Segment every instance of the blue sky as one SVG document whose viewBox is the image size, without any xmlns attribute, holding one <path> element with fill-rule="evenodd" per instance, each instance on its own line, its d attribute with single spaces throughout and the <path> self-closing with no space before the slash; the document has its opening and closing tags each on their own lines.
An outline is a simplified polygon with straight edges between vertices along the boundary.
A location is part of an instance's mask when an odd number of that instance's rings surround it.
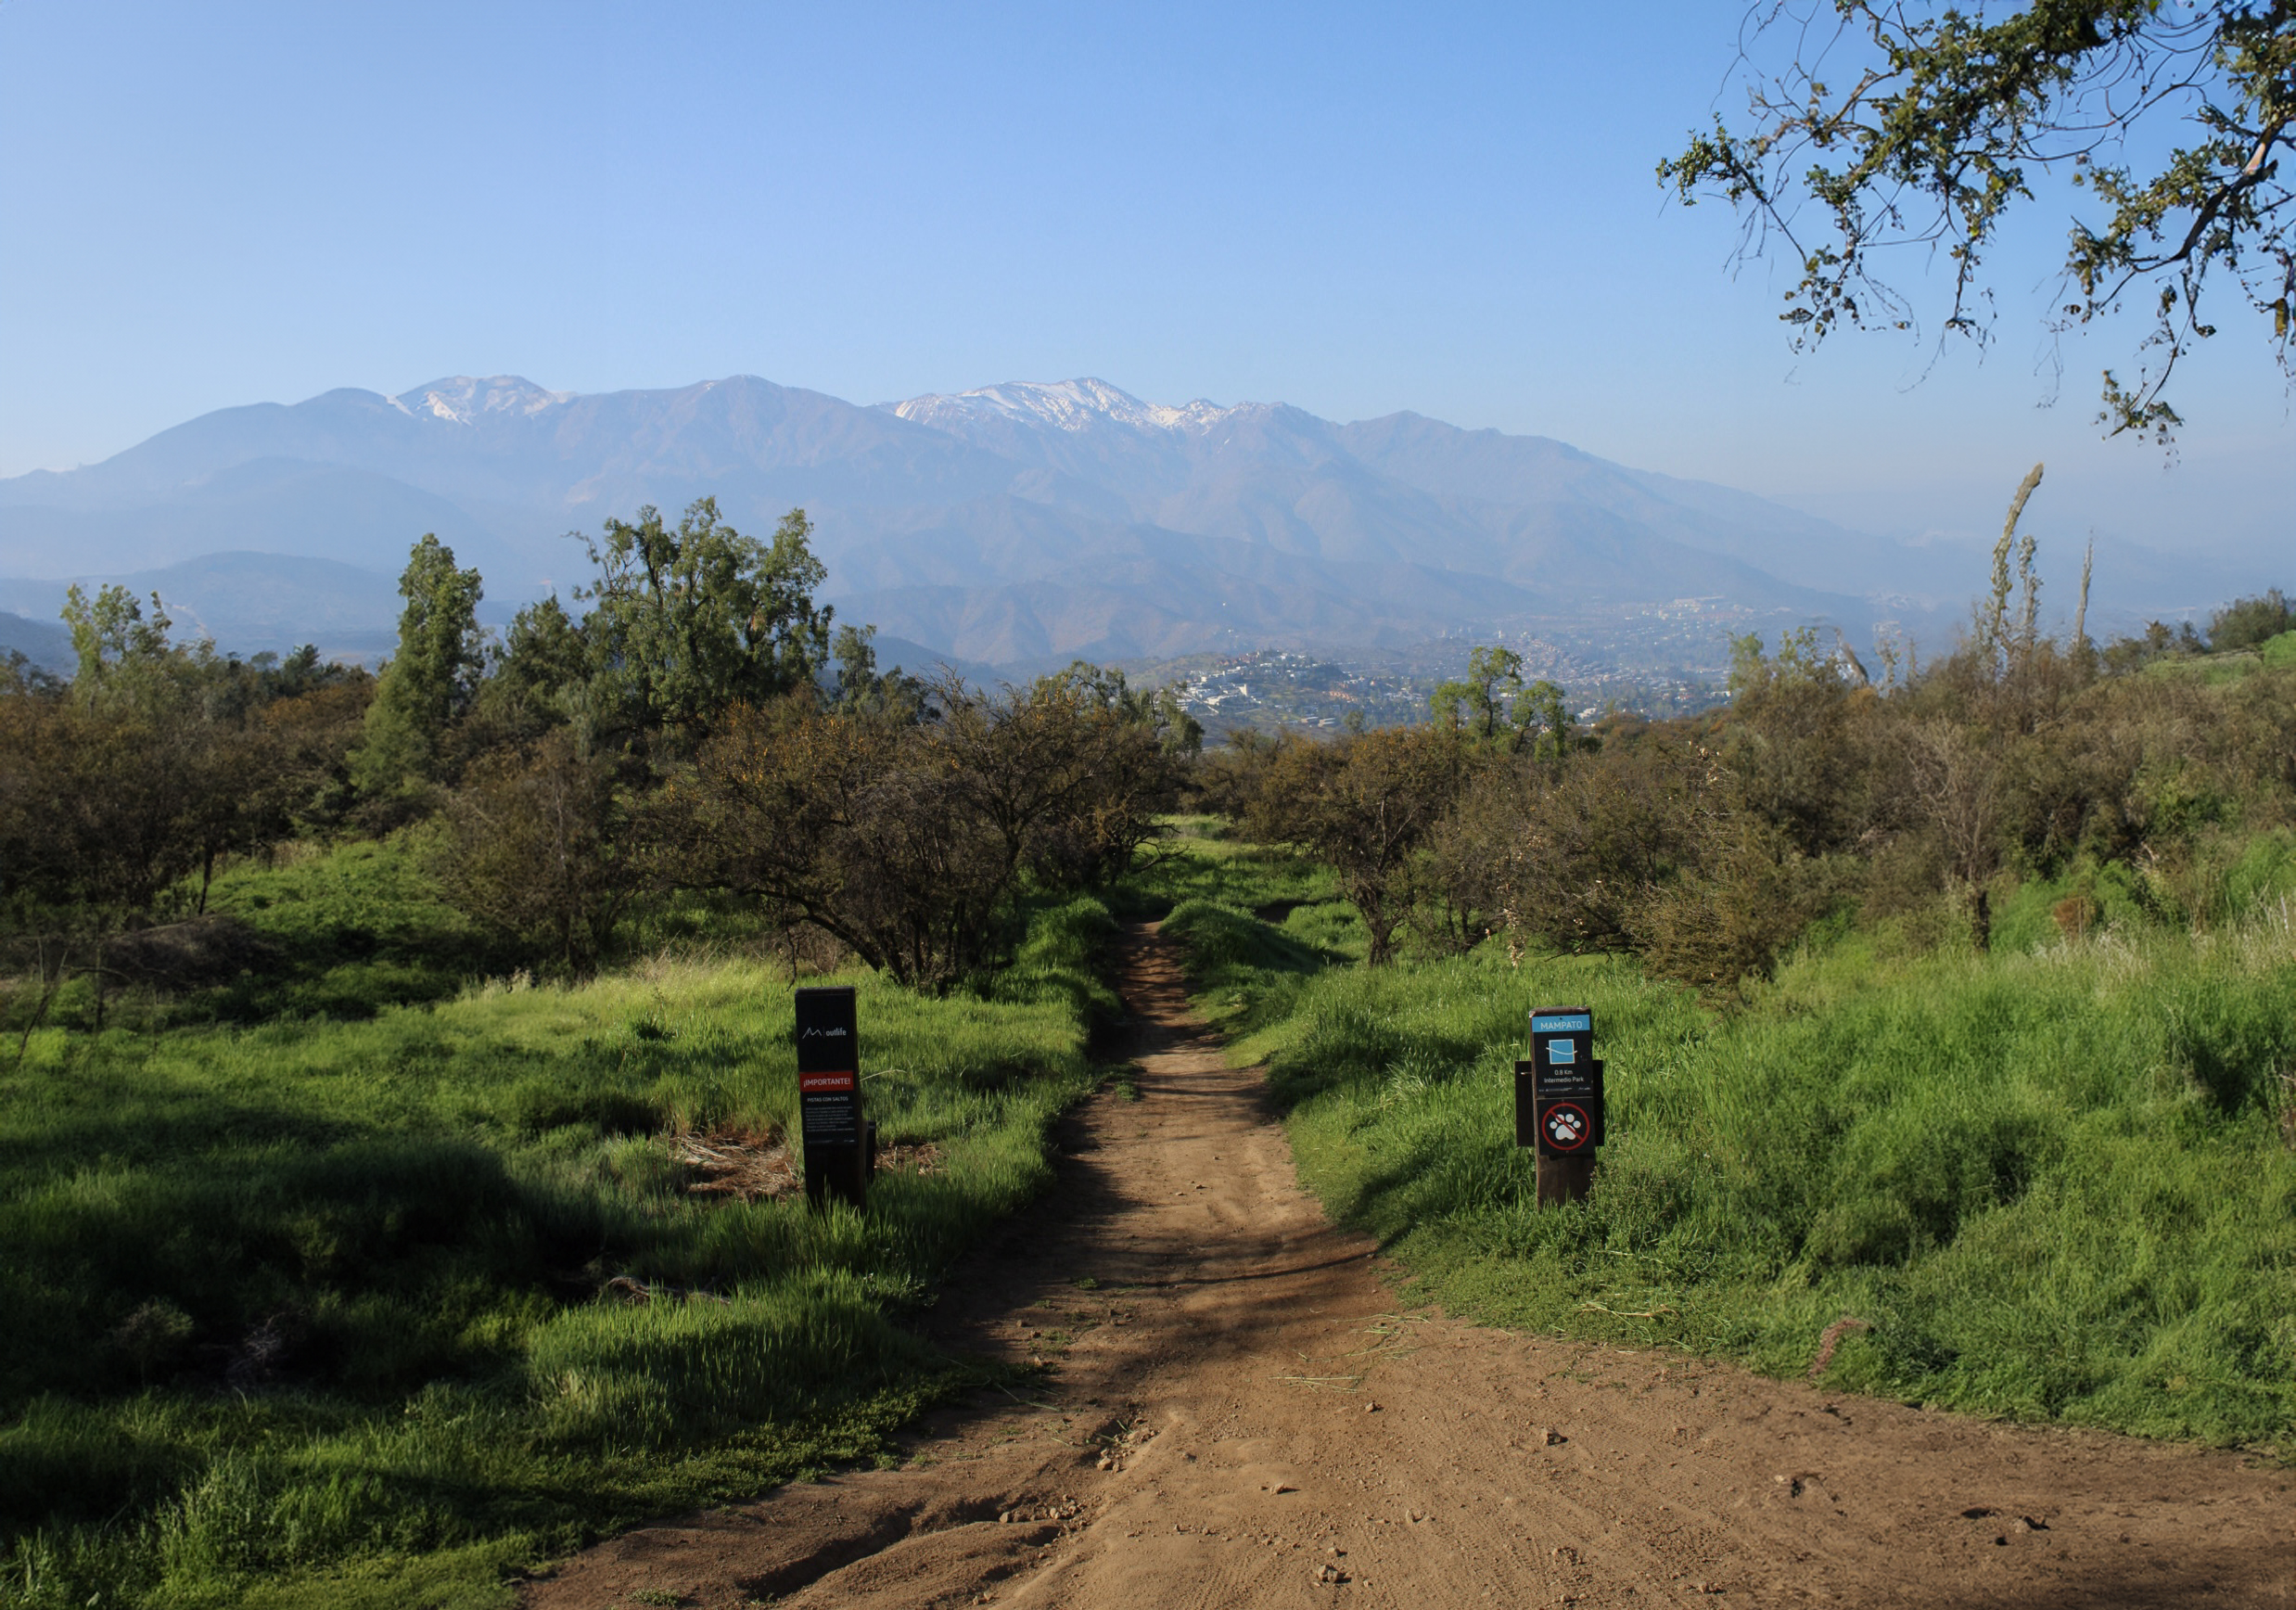
<svg viewBox="0 0 2296 1610">
<path fill-rule="evenodd" d="M 1098 375 L 1155 402 L 1283 400 L 1343 420 L 1410 408 L 1461 424 L 1554 436 L 1625 463 L 1747 487 L 1878 531 L 1977 536 L 2035 458 L 2052 466 L 2035 517 L 2068 538 L 2090 527 L 2149 543 L 2295 552 L 2296 425 L 2264 344 L 2238 313 L 2177 393 L 2191 425 L 2178 466 L 2091 428 L 2096 370 L 2125 362 L 2138 332 L 2122 328 L 2067 350 L 2062 400 L 2051 409 L 2037 318 L 2061 249 L 2062 211 L 2035 213 L 2000 258 L 2001 334 L 1990 354 L 1853 336 L 1797 361 L 1776 318 L 1783 281 L 1763 263 L 1729 273 L 1729 213 L 1668 204 L 1652 170 L 1717 105 L 1741 10 L 1728 0 L 1608 7 L 479 6 L 151 6 L 0 0 L 0 475 L 96 460 L 206 409 L 354 386 L 394 391 L 445 374 L 516 373 L 568 390 L 667 386 L 742 371 L 866 402 L 1006 380 Z"/>
</svg>

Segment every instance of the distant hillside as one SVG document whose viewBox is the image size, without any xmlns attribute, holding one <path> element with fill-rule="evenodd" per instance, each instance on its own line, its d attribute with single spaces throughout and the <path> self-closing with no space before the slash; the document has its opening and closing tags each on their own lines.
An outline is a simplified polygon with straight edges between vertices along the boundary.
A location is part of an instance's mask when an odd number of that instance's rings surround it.
<svg viewBox="0 0 2296 1610">
<path fill-rule="evenodd" d="M 1409 414 L 1342 426 L 1282 404 L 1152 406 L 1098 380 L 1006 385 L 869 408 L 741 376 L 672 390 L 575 396 L 512 378 L 443 380 L 391 397 L 346 389 L 295 404 L 229 408 L 186 422 L 95 466 L 0 479 L 0 576 L 136 578 L 235 648 L 304 641 L 388 642 L 398 604 L 389 585 L 415 538 L 433 530 L 486 575 L 491 607 L 504 611 L 585 571 L 575 532 L 651 503 L 671 511 L 707 492 L 736 524 L 763 535 L 789 506 L 810 510 L 839 612 L 937 653 L 999 664 L 1070 657 L 1153 658 L 1257 645 L 1319 647 L 1409 644 L 1703 599 L 1714 611 L 1782 621 L 1824 618 L 1852 631 L 1970 591 L 1956 560 L 1856 533 L 1738 492 L 1624 468 L 1553 441 L 1461 429 Z M 22 581 L 0 585 L 0 608 L 37 603 Z"/>
<path fill-rule="evenodd" d="M 65 672 L 76 662 L 69 632 L 58 623 L 0 610 L 0 660 L 4 660 L 12 653 L 20 653 L 33 664 L 53 672 Z"/>
<path fill-rule="evenodd" d="M 205 637 L 238 653 L 286 652 L 311 642 L 332 657 L 373 662 L 396 646 L 397 577 L 333 561 L 259 553 L 229 551 L 151 569 L 80 578 L 90 587 L 117 581 L 141 599 L 158 592 L 169 611 L 178 640 Z M 45 622 L 57 620 L 70 581 L 9 578 L 0 580 L 0 607 Z"/>
</svg>

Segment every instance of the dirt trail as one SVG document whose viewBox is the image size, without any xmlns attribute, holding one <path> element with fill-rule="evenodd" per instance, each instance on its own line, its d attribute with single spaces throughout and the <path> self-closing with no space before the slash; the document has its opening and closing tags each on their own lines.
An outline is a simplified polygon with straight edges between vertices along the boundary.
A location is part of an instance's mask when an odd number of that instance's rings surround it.
<svg viewBox="0 0 2296 1610">
<path fill-rule="evenodd" d="M 1287 1144 L 1254 1071 L 1228 1068 L 1216 1038 L 1188 1014 L 1173 948 L 1144 928 L 1132 937 L 1124 994 L 1141 1032 L 1137 1103 L 1105 1092 L 1067 1123 L 1060 1186 L 953 1280 L 932 1326 L 941 1344 L 984 1355 L 1054 1358 L 1058 1371 L 1028 1405 L 1002 1397 L 943 1412 L 910 1439 L 908 1465 L 781 1489 L 755 1502 L 648 1527 L 599 1545 L 526 1591 L 530 1610 L 655 1604 L 861 1608 L 986 1604 L 1098 1610 L 1169 1606 L 1836 1604 L 1956 1606 L 2288 1605 L 2296 1601 L 2290 1473 L 2223 1455 L 2093 1435 L 2004 1427 L 1759 1379 L 1725 1365 L 1522 1336 L 1400 1311 L 1366 1240 L 1334 1229 L 1295 1182 Z"/>
</svg>

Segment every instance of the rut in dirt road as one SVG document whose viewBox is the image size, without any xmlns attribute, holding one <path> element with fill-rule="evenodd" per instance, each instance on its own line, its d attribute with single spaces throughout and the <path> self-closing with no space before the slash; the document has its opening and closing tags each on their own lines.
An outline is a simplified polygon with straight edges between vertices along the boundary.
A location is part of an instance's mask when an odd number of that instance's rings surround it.
<svg viewBox="0 0 2296 1610">
<path fill-rule="evenodd" d="M 842 1607 L 996 1604 L 1114 1610 L 1149 1606 L 1844 1604 L 1947 1606 L 2287 1605 L 2296 1602 L 2289 1473 L 2218 1454 L 2101 1436 L 1997 1426 L 1759 1379 L 1728 1365 L 1512 1335 L 1400 1310 L 1370 1243 L 1333 1226 L 1296 1183 L 1285 1138 L 1256 1070 L 1229 1068 L 1217 1038 L 1189 1014 L 1175 949 L 1146 926 L 1129 935 L 1123 996 L 1136 1022 L 1137 1102 L 1104 1091 L 1066 1123 L 1059 1186 L 952 1278 L 930 1328 L 951 1349 L 1056 1365 L 1030 1403 L 999 1394 L 933 1416 L 909 1442 L 907 1465 L 778 1490 L 752 1503 L 645 1528 L 597 1546 L 524 1591 L 530 1610 L 581 1610 L 636 1602 Z"/>
</svg>

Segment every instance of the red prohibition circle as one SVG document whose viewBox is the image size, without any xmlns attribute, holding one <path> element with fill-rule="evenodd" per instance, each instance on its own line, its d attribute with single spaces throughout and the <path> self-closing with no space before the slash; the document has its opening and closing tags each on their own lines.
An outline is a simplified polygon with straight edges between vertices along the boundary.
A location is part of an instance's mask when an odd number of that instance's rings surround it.
<svg viewBox="0 0 2296 1610">
<path fill-rule="evenodd" d="M 1575 1103 L 1551 1103 L 1541 1116 L 1540 1122 L 1542 1133 L 1550 1146 L 1559 1151 L 1575 1151 L 1586 1145 L 1591 1135 L 1593 1127 L 1590 1116 Z M 1563 1114 L 1573 1115 L 1577 1121 L 1576 1136 L 1566 1141 L 1556 1134 L 1555 1120 Z"/>
</svg>

